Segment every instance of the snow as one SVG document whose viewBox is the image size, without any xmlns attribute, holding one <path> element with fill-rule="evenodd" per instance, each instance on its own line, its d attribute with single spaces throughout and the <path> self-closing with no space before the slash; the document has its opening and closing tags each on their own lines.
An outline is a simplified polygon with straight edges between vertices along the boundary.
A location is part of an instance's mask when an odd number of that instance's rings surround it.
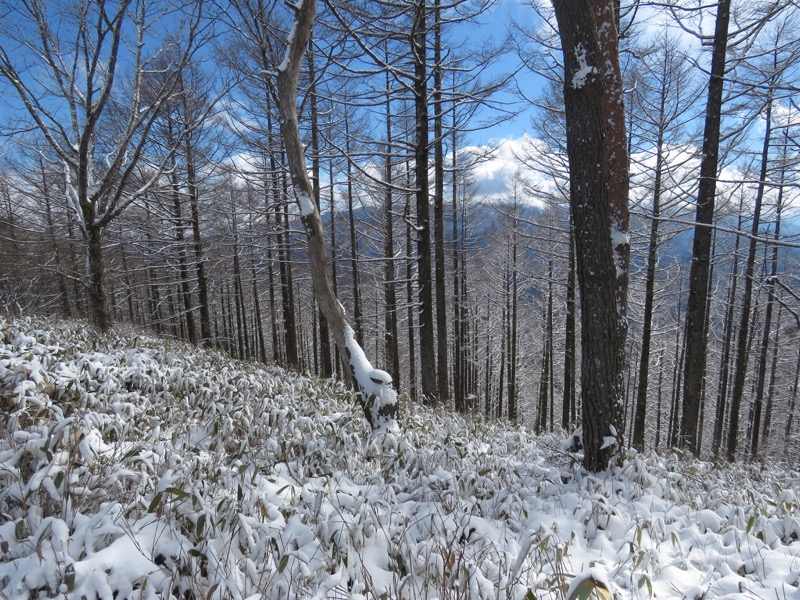
<svg viewBox="0 0 800 600">
<path fill-rule="evenodd" d="M 315 206 L 308 194 L 301 190 L 295 190 L 295 195 L 299 206 L 300 212 L 302 216 L 308 216 L 314 213 Z"/>
<path fill-rule="evenodd" d="M 277 72 L 285 72 L 289 65 L 291 50 L 294 40 L 296 33 L 297 23 L 296 20 L 293 24 L 291 29 L 287 38 L 287 45 L 284 56 L 283 60 L 277 68 Z"/>
<path fill-rule="evenodd" d="M 585 473 L 561 436 L 536 436 L 522 427 L 406 405 L 399 427 L 373 436 L 353 395 L 338 383 L 230 359 L 219 353 L 131 332 L 99 336 L 84 324 L 24 318 L 0 321 L 0 597 L 129 598 L 205 597 L 212 598 L 454 598 L 569 599 L 590 591 L 616 598 L 800 598 L 800 473 L 771 465 L 719 465 L 667 455 L 623 453 L 622 467 L 598 474 Z M 359 351 L 350 332 L 347 342 L 358 372 L 375 378 L 371 392 L 382 392 L 388 381 Z"/>
<path fill-rule="evenodd" d="M 392 386 L 392 377 L 385 371 L 373 368 L 356 339 L 353 329 L 349 325 L 345 327 L 344 336 L 345 345 L 353 375 L 359 387 L 362 403 L 372 414 L 373 428 L 380 432 L 388 428 L 394 428 L 396 424 L 391 414 L 385 414 L 384 407 L 396 406 L 397 400 L 396 392 Z"/>
<path fill-rule="evenodd" d="M 586 50 L 582 44 L 578 44 L 574 50 L 574 54 L 578 63 L 578 67 L 572 78 L 572 87 L 575 89 L 579 89 L 585 86 L 589 76 L 597 72 L 596 67 L 587 64 Z"/>
</svg>

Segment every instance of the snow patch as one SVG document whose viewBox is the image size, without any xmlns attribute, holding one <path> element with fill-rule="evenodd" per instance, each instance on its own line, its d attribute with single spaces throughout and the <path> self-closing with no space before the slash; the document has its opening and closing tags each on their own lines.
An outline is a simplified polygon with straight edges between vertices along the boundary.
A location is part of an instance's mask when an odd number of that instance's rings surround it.
<svg viewBox="0 0 800 600">
<path fill-rule="evenodd" d="M 299 206 L 300 212 L 302 216 L 310 216 L 314 211 L 315 207 L 314 203 L 306 192 L 301 190 L 295 190 L 295 196 Z"/>
<path fill-rule="evenodd" d="M 291 51 L 296 33 L 297 25 L 297 21 L 295 21 L 292 26 L 287 39 L 287 45 L 283 60 L 277 68 L 277 72 L 285 72 L 289 65 Z"/>
<path fill-rule="evenodd" d="M 392 377 L 385 371 L 373 367 L 355 338 L 355 334 L 352 328 L 347 324 L 344 334 L 345 344 L 354 378 L 359 389 L 362 405 L 370 414 L 371 424 L 374 430 L 381 431 L 395 424 L 393 416 L 397 401 L 396 391 L 392 388 Z"/>
<path fill-rule="evenodd" d="M 579 89 L 585 86 L 590 75 L 597 73 L 596 67 L 587 64 L 587 53 L 585 47 L 579 43 L 574 50 L 575 57 L 578 62 L 578 68 L 572 78 L 572 87 L 575 89 Z"/>
</svg>

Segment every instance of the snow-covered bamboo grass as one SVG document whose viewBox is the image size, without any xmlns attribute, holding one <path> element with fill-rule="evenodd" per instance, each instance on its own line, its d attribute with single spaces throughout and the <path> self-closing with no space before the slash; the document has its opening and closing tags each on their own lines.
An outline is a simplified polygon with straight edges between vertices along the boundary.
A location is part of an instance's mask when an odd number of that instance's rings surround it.
<svg viewBox="0 0 800 600">
<path fill-rule="evenodd" d="M 800 573 L 800 476 L 797 472 L 738 464 L 725 468 L 670 456 L 630 454 L 614 472 L 590 475 L 580 470 L 579 461 L 559 450 L 556 437 L 533 437 L 526 429 L 405 406 L 402 430 L 373 435 L 353 394 L 336 382 L 316 380 L 263 365 L 236 361 L 214 352 L 130 332 L 99 336 L 84 324 L 24 319 L 0 321 L 0 598 L 164 598 L 189 596 L 208 598 L 565 598 L 605 584 L 620 598 L 798 598 Z"/>
</svg>

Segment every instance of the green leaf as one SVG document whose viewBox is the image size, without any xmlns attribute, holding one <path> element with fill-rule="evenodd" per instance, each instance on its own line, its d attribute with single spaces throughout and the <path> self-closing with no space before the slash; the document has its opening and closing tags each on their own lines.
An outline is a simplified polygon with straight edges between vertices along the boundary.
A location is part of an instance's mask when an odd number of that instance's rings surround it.
<svg viewBox="0 0 800 600">
<path fill-rule="evenodd" d="M 282 572 L 287 568 L 289 556 L 288 555 L 284 555 L 279 562 L 278 567 L 278 573 L 284 573 Z"/>
<path fill-rule="evenodd" d="M 148 507 L 148 513 L 153 513 L 157 509 L 161 502 L 162 497 L 162 493 L 158 492 L 153 498 L 150 503 Z"/>
<path fill-rule="evenodd" d="M 198 538 L 202 536 L 206 520 L 206 514 L 201 514 L 198 518 L 196 525 L 196 534 Z"/>
<path fill-rule="evenodd" d="M 15 539 L 18 541 L 22 541 L 24 538 L 24 521 L 21 519 L 15 523 Z"/>
<path fill-rule="evenodd" d="M 652 583 L 648 575 L 644 574 L 640 578 L 638 582 L 638 588 L 640 589 L 646 585 L 648 592 L 648 596 L 651 597 L 653 596 L 653 590 Z"/>
<path fill-rule="evenodd" d="M 524 600 L 537 600 L 537 598 L 533 591 L 529 588 L 525 596 L 524 595 Z"/>
<path fill-rule="evenodd" d="M 180 499 L 184 499 L 189 498 L 191 494 L 182 490 L 178 488 L 172 487 L 165 488 L 165 492 L 174 496 Z"/>
<path fill-rule="evenodd" d="M 607 587 L 601 582 L 596 581 L 593 577 L 588 577 L 579 583 L 569 596 L 567 600 L 612 600 L 613 598 Z"/>
<path fill-rule="evenodd" d="M 750 533 L 754 527 L 756 523 L 756 515 L 752 515 L 748 520 L 746 528 L 746 533 Z"/>
</svg>

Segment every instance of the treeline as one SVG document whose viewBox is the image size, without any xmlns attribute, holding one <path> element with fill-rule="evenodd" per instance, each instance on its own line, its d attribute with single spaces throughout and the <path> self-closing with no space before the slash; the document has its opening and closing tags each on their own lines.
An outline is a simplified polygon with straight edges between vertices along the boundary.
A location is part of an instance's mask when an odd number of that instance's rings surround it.
<svg viewBox="0 0 800 600">
<path fill-rule="evenodd" d="M 105 2 L 4 4 L 0 73 L 8 89 L 2 174 L 0 300 L 8 312 L 38 311 L 93 320 L 101 328 L 130 324 L 219 349 L 239 358 L 279 364 L 324 376 L 341 375 L 341 362 L 312 293 L 309 261 L 280 136 L 275 75 L 281 64 L 292 11 L 260 0 L 175 4 L 158 13 L 150 1 Z M 533 27 L 509 26 L 507 39 L 476 48 L 468 37 L 498 9 L 489 2 L 435 2 L 403 4 L 331 1 L 321 5 L 306 59 L 299 105 L 316 205 L 323 216 L 333 283 L 362 346 L 410 402 L 441 403 L 455 410 L 523 421 L 540 431 L 567 430 L 580 423 L 580 313 L 568 189 L 561 68 L 552 15 L 540 6 Z M 709 273 L 703 327 L 707 337 L 697 428 L 699 453 L 706 456 L 796 461 L 798 378 L 800 374 L 798 255 L 798 34 L 796 4 L 756 3 L 736 15 L 728 40 Z M 630 271 L 625 397 L 622 402 L 626 441 L 643 450 L 684 446 L 687 311 L 710 60 L 702 20 L 715 16 L 714 8 L 649 7 L 636 3 L 619 14 L 631 176 Z M 531 114 L 531 136 L 495 147 L 470 146 L 475 131 L 501 121 L 522 108 Z M 497 194 L 482 193 L 477 180 L 481 165 L 511 147 L 522 168 Z M 521 81 L 535 77 L 544 82 L 539 94 L 508 100 Z M 27 48 L 24 62 L 12 49 Z"/>
</svg>

